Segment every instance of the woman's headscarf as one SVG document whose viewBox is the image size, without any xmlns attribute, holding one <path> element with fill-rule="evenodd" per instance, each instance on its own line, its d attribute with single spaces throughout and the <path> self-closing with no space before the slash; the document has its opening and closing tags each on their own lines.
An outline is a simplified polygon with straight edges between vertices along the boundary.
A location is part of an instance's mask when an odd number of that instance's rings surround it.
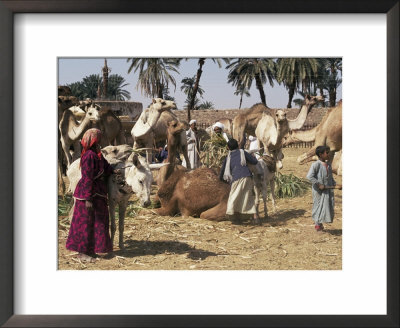
<svg viewBox="0 0 400 328">
<path fill-rule="evenodd" d="M 100 130 L 95 128 L 91 128 L 85 132 L 82 138 L 81 143 L 83 147 L 82 154 L 81 152 L 81 157 L 84 155 L 86 151 L 97 145 L 100 141 L 101 137 L 102 134 Z M 102 156 L 101 151 L 100 150 L 97 154 L 99 158 L 100 160 Z"/>
</svg>

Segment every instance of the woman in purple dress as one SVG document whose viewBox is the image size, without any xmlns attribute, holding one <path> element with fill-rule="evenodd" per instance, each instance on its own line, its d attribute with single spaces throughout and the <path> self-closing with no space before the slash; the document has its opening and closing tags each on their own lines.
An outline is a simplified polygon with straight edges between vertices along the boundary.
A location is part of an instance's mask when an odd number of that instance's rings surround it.
<svg viewBox="0 0 400 328">
<path fill-rule="evenodd" d="M 79 252 L 79 258 L 84 261 L 93 263 L 96 253 L 108 253 L 112 251 L 111 241 L 109 231 L 109 216 L 107 200 L 107 189 L 106 180 L 109 175 L 113 173 L 113 169 L 104 158 L 101 153 L 99 144 L 101 139 L 101 131 L 97 129 L 88 129 L 82 137 L 81 143 L 83 147 L 80 164 L 81 172 L 81 178 L 76 187 L 74 194 L 75 202 L 74 211 L 68 237 L 66 244 L 66 248 L 70 250 Z"/>
</svg>

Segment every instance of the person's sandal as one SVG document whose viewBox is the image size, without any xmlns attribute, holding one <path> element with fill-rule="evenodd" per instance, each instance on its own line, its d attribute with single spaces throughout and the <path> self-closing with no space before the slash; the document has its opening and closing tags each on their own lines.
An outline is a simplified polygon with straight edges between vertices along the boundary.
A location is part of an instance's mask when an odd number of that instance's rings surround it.
<svg viewBox="0 0 400 328">
<path fill-rule="evenodd" d="M 322 225 L 315 225 L 315 230 L 318 232 L 322 232 L 323 231 L 323 227 L 320 226 Z"/>
</svg>

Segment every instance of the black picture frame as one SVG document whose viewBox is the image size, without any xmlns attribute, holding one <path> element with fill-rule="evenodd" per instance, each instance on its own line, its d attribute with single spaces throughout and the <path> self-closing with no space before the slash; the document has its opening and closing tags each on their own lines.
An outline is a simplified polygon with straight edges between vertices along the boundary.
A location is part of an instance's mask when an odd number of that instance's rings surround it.
<svg viewBox="0 0 400 328">
<path fill-rule="evenodd" d="M 1 210 L 0 229 L 0 324 L 6 327 L 112 327 L 170 326 L 183 327 L 205 326 L 290 327 L 399 327 L 399 194 L 399 93 L 399 0 L 341 0 L 337 1 L 317 0 L 277 0 L 269 1 L 243 0 L 219 1 L 209 0 L 197 1 L 177 0 L 169 1 L 157 0 L 147 1 L 111 0 L 80 1 L 68 0 L 43 0 L 36 1 L 0 0 L 0 61 L 1 65 L 0 84 L 1 115 L 0 124 L 0 148 L 8 154 L 14 154 L 13 133 L 13 91 L 13 16 L 17 13 L 386 13 L 387 19 L 387 185 L 387 315 L 349 315 L 345 316 L 337 315 L 322 316 L 318 315 L 285 316 L 271 315 L 231 316 L 217 315 L 209 316 L 197 315 L 193 316 L 121 315 L 114 316 L 88 315 L 14 315 L 13 304 L 14 275 L 13 268 L 13 234 L 18 232 L 13 231 L 13 206 L 14 196 L 13 179 L 14 173 L 12 156 L 0 156 L 0 206 Z"/>
</svg>

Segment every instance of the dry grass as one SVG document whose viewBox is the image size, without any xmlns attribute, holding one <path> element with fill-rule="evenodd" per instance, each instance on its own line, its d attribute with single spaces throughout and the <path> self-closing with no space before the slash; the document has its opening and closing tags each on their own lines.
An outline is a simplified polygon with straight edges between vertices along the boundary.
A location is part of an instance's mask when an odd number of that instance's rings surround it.
<svg viewBox="0 0 400 328">
<path fill-rule="evenodd" d="M 136 210 L 136 216 L 126 218 L 125 229 L 125 250 L 118 250 L 118 239 L 115 240 L 114 250 L 115 256 L 110 259 L 99 258 L 95 263 L 81 263 L 76 258 L 75 253 L 66 250 L 65 246 L 68 230 L 60 224 L 59 233 L 59 269 L 66 270 L 166 270 L 254 270 L 342 270 L 342 192 L 335 189 L 335 221 L 330 225 L 326 225 L 326 232 L 320 233 L 315 232 L 311 216 L 311 208 L 312 204 L 311 191 L 307 191 L 302 197 L 277 199 L 277 211 L 273 213 L 269 210 L 270 217 L 263 221 L 263 226 L 252 226 L 249 221 L 239 225 L 232 224 L 230 221 L 214 222 L 191 217 L 162 217 L 154 215 L 150 210 Z M 305 177 L 310 164 L 301 166 L 296 163 L 296 157 L 307 149 L 284 149 L 283 174 L 292 173 L 299 177 Z M 334 176 L 337 182 L 341 184 L 341 177 Z M 156 190 L 155 186 L 151 196 L 154 197 Z M 64 219 L 61 214 L 59 220 Z"/>
</svg>

